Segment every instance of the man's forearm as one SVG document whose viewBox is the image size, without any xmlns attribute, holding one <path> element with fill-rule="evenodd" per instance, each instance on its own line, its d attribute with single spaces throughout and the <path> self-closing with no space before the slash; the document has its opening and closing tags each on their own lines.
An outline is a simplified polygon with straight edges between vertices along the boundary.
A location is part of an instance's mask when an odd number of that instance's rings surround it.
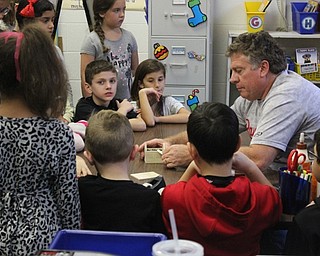
<svg viewBox="0 0 320 256">
<path fill-rule="evenodd" d="M 187 132 L 185 131 L 186 132 L 182 132 L 178 134 L 171 136 L 165 139 L 167 141 L 172 145 L 173 144 L 187 144 L 188 140 Z"/>
<path fill-rule="evenodd" d="M 263 145 L 252 145 L 250 146 L 241 146 L 239 150 L 241 152 L 248 156 L 258 167 L 262 171 L 269 167 L 269 166 L 273 161 L 279 152 L 280 151 L 272 147 Z"/>
</svg>

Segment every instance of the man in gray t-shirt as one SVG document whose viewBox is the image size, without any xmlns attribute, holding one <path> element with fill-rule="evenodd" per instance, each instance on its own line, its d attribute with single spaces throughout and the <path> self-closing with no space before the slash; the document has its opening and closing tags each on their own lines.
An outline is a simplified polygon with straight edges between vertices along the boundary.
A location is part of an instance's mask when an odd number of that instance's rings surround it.
<svg viewBox="0 0 320 256">
<path fill-rule="evenodd" d="M 241 151 L 250 157 L 261 169 L 265 169 L 273 162 L 281 162 L 277 165 L 272 165 L 273 169 L 286 165 L 286 159 L 290 151 L 295 148 L 301 132 L 305 133 L 305 141 L 311 149 L 313 142 L 313 136 L 315 132 L 320 126 L 320 117 L 317 103 L 320 103 L 320 89 L 310 82 L 294 72 L 285 70 L 287 66 L 284 51 L 280 48 L 275 40 L 266 32 L 258 32 L 260 33 L 250 34 L 246 33 L 239 36 L 228 48 L 227 55 L 231 60 L 231 67 L 232 73 L 230 81 L 235 85 L 239 92 L 240 96 L 231 107 L 236 113 L 239 119 L 240 125 L 240 131 L 248 131 L 251 141 L 249 147 L 241 147 Z"/>
<path fill-rule="evenodd" d="M 301 132 L 305 133 L 305 141 L 311 149 L 313 145 L 312 139 L 316 130 L 320 128 L 320 114 L 318 109 L 320 101 L 320 89 L 310 82 L 294 72 L 285 70 L 287 66 L 284 52 L 278 45 L 275 39 L 266 32 L 262 31 L 257 33 L 245 33 L 238 36 L 228 48 L 226 55 L 231 58 L 231 67 L 232 73 L 230 81 L 236 86 L 240 95 L 231 107 L 238 116 L 240 125 L 240 132 L 247 130 L 251 138 L 250 146 L 243 146 L 239 149 L 255 162 L 260 169 L 264 170 L 269 167 L 276 169 L 280 166 L 285 166 L 288 153 L 295 147 Z M 149 146 L 167 143 L 166 149 L 163 154 L 162 158 L 167 167 L 186 166 L 192 160 L 185 145 L 176 145 L 180 143 L 186 143 L 188 139 L 185 132 L 166 139 L 156 139 L 147 142 Z M 142 153 L 143 145 L 139 149 Z"/>
</svg>

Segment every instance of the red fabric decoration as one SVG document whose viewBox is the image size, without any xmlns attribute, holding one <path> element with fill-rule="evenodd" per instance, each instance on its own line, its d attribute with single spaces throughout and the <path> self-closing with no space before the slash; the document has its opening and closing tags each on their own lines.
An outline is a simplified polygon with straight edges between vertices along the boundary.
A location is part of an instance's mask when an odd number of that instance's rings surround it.
<svg viewBox="0 0 320 256">
<path fill-rule="evenodd" d="M 20 83 L 21 79 L 21 75 L 19 62 L 19 58 L 20 52 L 21 42 L 24 36 L 23 33 L 19 32 L 15 32 L 7 31 L 9 32 L 4 32 L 0 33 L 0 38 L 4 38 L 5 40 L 5 45 L 10 37 L 15 37 L 16 39 L 16 44 L 14 56 L 16 71 L 16 78 Z"/>
<path fill-rule="evenodd" d="M 29 4 L 23 8 L 20 12 L 20 15 L 24 17 L 30 18 L 34 18 L 35 16 L 34 9 L 33 5 L 39 0 L 28 0 Z"/>
</svg>

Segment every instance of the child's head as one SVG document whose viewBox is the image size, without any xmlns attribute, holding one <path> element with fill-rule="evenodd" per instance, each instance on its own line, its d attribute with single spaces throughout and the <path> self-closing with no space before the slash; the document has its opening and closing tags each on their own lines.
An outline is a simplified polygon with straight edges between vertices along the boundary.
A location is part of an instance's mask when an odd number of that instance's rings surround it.
<svg viewBox="0 0 320 256">
<path fill-rule="evenodd" d="M 91 92 L 96 104 L 102 105 L 107 102 L 113 99 L 116 93 L 117 87 L 117 72 L 115 67 L 109 62 L 105 60 L 94 60 L 86 66 L 85 75 L 86 85 Z"/>
<path fill-rule="evenodd" d="M 39 25 L 45 31 L 50 34 L 52 34 L 54 27 L 54 22 L 55 14 L 54 5 L 48 0 L 20 0 L 16 12 L 16 19 L 18 23 L 19 28 L 22 29 L 26 25 L 31 23 L 35 23 Z"/>
<path fill-rule="evenodd" d="M 314 151 L 315 155 L 319 158 L 315 158 L 312 165 L 312 171 L 318 181 L 320 181 L 320 129 L 319 129 L 315 132 L 314 137 Z"/>
<path fill-rule="evenodd" d="M 23 99 L 34 114 L 47 118 L 52 116 L 56 117 L 60 116 L 66 103 L 67 93 L 67 74 L 62 63 L 57 54 L 51 39 L 38 26 L 26 26 L 22 33 L 18 32 L 4 32 L 0 33 L 0 90 L 1 99 Z"/>
<path fill-rule="evenodd" d="M 86 150 L 92 155 L 93 161 L 99 163 L 99 164 L 114 163 L 125 161 L 130 155 L 133 149 L 134 145 L 134 136 L 132 128 L 127 117 L 115 111 L 109 110 L 102 110 L 90 117 L 86 131 L 86 135 L 85 144 Z"/>
<path fill-rule="evenodd" d="M 221 103 L 204 103 L 199 106 L 190 114 L 188 123 L 187 124 L 187 130 L 189 142 L 195 147 L 200 157 L 209 164 L 222 164 L 232 159 L 234 152 L 236 152 L 239 146 L 239 124 L 237 116 L 231 108 Z"/>
<path fill-rule="evenodd" d="M 93 0 L 93 11 L 95 20 L 100 20 L 101 22 L 103 18 L 103 14 L 107 12 L 113 6 L 117 0 Z"/>
<path fill-rule="evenodd" d="M 105 36 L 102 27 L 103 25 L 108 27 L 112 29 L 115 28 L 120 28 L 124 20 L 125 16 L 126 0 L 93 0 L 94 25 L 94 30 L 98 35 L 105 54 L 109 49 L 104 43 Z"/>
<path fill-rule="evenodd" d="M 166 73 L 165 66 L 159 61 L 155 59 L 148 59 L 143 61 L 138 65 L 138 66 L 135 73 L 135 77 L 132 85 L 131 92 L 131 96 L 133 100 L 138 100 L 139 98 L 139 90 L 146 87 L 149 88 L 153 88 L 157 90 L 161 90 L 162 94 L 165 86 L 165 81 Z"/>
<path fill-rule="evenodd" d="M 1 29 L 0 31 L 5 31 L 13 29 L 13 28 L 15 24 L 15 17 L 14 1 L 12 0 L 0 0 L 0 21 L 2 20 L 4 27 L 1 26 L 0 29 Z"/>
</svg>

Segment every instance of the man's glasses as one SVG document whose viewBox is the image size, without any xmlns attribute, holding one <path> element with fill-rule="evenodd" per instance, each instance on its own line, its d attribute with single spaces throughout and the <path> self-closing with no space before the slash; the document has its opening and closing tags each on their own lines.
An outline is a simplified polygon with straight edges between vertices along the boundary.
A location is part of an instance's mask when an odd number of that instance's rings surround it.
<svg viewBox="0 0 320 256">
<path fill-rule="evenodd" d="M 317 159 L 318 162 L 320 162 L 320 157 L 315 154 L 314 152 L 310 151 L 308 151 L 308 155 L 309 154 L 313 157 L 312 161 L 314 158 Z"/>
</svg>

